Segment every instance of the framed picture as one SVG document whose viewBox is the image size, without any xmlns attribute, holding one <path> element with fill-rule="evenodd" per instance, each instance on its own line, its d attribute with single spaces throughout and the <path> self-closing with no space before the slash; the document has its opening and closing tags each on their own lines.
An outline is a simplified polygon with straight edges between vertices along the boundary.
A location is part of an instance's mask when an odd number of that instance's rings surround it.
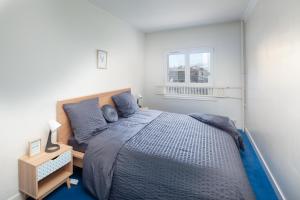
<svg viewBox="0 0 300 200">
<path fill-rule="evenodd" d="M 41 152 L 41 139 L 37 139 L 39 140 L 36 140 L 29 142 L 29 156 L 31 157 L 37 155 Z"/>
<path fill-rule="evenodd" d="M 107 69 L 108 61 L 108 52 L 103 50 L 97 50 L 97 68 L 100 69 Z"/>
</svg>

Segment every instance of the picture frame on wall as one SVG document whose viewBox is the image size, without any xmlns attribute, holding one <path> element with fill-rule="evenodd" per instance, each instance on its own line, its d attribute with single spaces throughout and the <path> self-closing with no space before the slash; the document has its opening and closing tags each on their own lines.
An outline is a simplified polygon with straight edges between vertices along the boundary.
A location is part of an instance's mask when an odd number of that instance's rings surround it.
<svg viewBox="0 0 300 200">
<path fill-rule="evenodd" d="M 97 69 L 107 69 L 108 65 L 108 52 L 103 50 L 97 50 Z"/>
<path fill-rule="evenodd" d="M 36 139 L 38 140 L 30 141 L 29 144 L 29 156 L 31 157 L 37 155 L 41 153 L 41 139 Z"/>
</svg>

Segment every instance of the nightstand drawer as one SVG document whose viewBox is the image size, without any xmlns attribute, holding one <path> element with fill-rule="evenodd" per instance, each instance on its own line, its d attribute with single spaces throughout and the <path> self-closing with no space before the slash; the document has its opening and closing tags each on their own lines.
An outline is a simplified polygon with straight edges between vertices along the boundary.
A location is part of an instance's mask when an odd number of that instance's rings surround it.
<svg viewBox="0 0 300 200">
<path fill-rule="evenodd" d="M 37 167 L 37 181 L 39 181 L 46 177 L 50 174 L 61 168 L 70 162 L 71 162 L 72 158 L 72 154 L 71 151 L 67 151 L 63 153 L 56 158 L 52 160 L 50 160 Z"/>
</svg>

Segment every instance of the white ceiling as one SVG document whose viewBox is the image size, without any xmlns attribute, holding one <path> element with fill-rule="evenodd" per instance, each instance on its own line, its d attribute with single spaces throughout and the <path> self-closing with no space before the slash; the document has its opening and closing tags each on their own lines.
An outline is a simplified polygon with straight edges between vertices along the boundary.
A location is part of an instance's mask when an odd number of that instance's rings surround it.
<svg viewBox="0 0 300 200">
<path fill-rule="evenodd" d="M 242 18 L 249 5 L 252 0 L 90 0 L 91 2 L 105 10 L 127 22 L 143 32 L 151 32 L 169 29 L 179 28 L 216 23 L 232 21 L 237 20 Z"/>
</svg>

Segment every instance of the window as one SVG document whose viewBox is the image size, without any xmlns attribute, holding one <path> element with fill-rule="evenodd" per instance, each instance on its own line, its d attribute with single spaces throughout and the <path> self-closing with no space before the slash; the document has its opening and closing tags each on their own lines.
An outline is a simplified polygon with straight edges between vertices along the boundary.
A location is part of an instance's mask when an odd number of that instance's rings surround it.
<svg viewBox="0 0 300 200">
<path fill-rule="evenodd" d="M 185 71 L 186 69 L 185 54 L 170 54 L 168 60 L 169 58 L 168 65 L 168 80 L 169 82 L 180 83 L 184 83 L 185 81 Z"/>
<path fill-rule="evenodd" d="M 197 85 L 206 86 L 211 85 L 212 81 L 211 66 L 212 51 L 208 48 L 204 49 L 198 49 L 182 51 L 168 53 L 168 57 L 167 60 L 168 64 L 167 69 L 167 84 L 192 85 Z"/>
</svg>

